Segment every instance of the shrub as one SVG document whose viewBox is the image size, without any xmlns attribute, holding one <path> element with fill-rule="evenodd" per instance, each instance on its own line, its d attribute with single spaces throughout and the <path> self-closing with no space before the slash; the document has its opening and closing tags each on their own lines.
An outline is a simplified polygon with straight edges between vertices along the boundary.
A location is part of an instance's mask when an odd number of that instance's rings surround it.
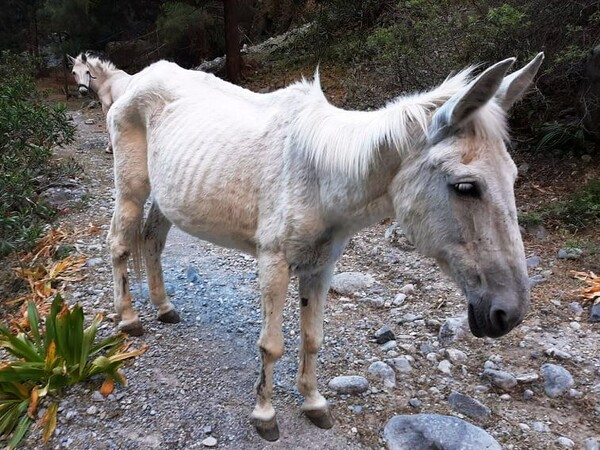
<svg viewBox="0 0 600 450">
<path fill-rule="evenodd" d="M 53 217 L 54 212 L 40 197 L 43 186 L 48 183 L 50 174 L 56 171 L 56 163 L 51 161 L 53 147 L 70 142 L 74 135 L 74 129 L 67 119 L 64 105 L 51 106 L 45 102 L 43 96 L 36 91 L 33 76 L 33 66 L 27 59 L 5 52 L 0 55 L 0 258 L 15 249 L 31 245 L 39 236 L 45 223 Z"/>
<path fill-rule="evenodd" d="M 7 448 L 16 448 L 33 422 L 40 402 L 49 397 L 56 397 L 62 389 L 99 375 L 105 377 L 100 391 L 104 396 L 113 391 L 114 383 L 125 384 L 125 378 L 119 370 L 125 360 L 142 354 L 146 348 L 128 351 L 125 342 L 126 335 L 121 333 L 96 341 L 96 334 L 103 317 L 98 314 L 88 327 L 84 327 L 84 312 L 78 304 L 70 309 L 61 297 L 57 294 L 42 327 L 35 303 L 30 302 L 27 311 L 27 317 L 23 324 L 18 324 L 16 335 L 4 326 L 0 326 L 0 346 L 16 359 L 1 362 L 0 369 L 0 435 L 5 437 L 13 433 Z M 58 400 L 54 399 L 41 420 L 44 427 L 43 437 L 46 442 L 53 433 L 57 422 Z"/>
</svg>

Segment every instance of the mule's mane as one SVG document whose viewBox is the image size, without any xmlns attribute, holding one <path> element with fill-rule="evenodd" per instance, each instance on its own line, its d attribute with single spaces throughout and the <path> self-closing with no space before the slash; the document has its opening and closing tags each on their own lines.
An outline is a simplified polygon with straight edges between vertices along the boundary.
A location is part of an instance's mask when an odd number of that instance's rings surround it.
<svg viewBox="0 0 600 450">
<path fill-rule="evenodd" d="M 109 71 L 118 70 L 114 63 L 108 59 L 105 55 L 101 53 L 89 50 L 81 53 L 75 58 L 77 62 L 90 65 L 91 66 L 102 71 Z"/>
<path fill-rule="evenodd" d="M 379 149 L 383 146 L 391 146 L 403 155 L 412 149 L 422 148 L 425 142 L 433 113 L 443 104 L 455 94 L 466 87 L 472 79 L 473 68 L 470 67 L 447 79 L 440 85 L 429 92 L 400 96 L 392 100 L 384 107 L 375 111 L 353 111 L 337 108 L 328 102 L 320 86 L 318 71 L 312 83 L 304 79 L 295 85 L 304 91 L 305 99 L 294 125 L 294 134 L 295 142 L 314 164 L 320 168 L 341 171 L 349 175 L 363 175 L 367 173 L 378 155 Z M 478 110 L 469 125 L 468 132 L 483 139 L 506 140 L 508 135 L 504 112 L 494 99 Z"/>
</svg>

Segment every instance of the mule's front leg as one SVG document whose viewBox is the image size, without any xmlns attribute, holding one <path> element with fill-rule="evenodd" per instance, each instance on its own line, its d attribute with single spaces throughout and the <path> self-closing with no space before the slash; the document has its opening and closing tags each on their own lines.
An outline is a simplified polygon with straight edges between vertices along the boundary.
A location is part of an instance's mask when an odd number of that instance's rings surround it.
<svg viewBox="0 0 600 450">
<path fill-rule="evenodd" d="M 172 303 L 168 299 L 165 290 L 162 267 L 160 258 L 165 246 L 166 239 L 171 226 L 171 224 L 162 213 L 157 204 L 153 202 L 144 226 L 143 236 L 144 242 L 144 257 L 151 301 L 158 309 L 158 320 L 167 323 L 178 323 L 180 318 Z"/>
<path fill-rule="evenodd" d="M 263 320 L 261 333 L 258 342 L 261 359 L 261 366 L 259 376 L 256 385 L 257 402 L 252 415 L 253 422 L 259 434 L 266 440 L 275 441 L 280 437 L 274 409 L 271 402 L 273 387 L 273 367 L 276 361 L 282 356 L 284 349 L 284 343 L 282 329 L 283 308 L 289 282 L 289 272 L 287 263 L 283 255 L 270 253 L 266 254 L 262 253 L 258 256 L 259 274 L 259 279 L 262 301 L 262 316 Z"/>
<path fill-rule="evenodd" d="M 316 372 L 317 355 L 323 340 L 323 322 L 324 306 L 334 267 L 332 264 L 316 274 L 299 276 L 301 338 L 299 355 L 298 388 L 305 399 L 302 408 L 306 416 L 318 427 L 328 429 L 334 424 L 327 400 L 318 392 Z"/>
</svg>

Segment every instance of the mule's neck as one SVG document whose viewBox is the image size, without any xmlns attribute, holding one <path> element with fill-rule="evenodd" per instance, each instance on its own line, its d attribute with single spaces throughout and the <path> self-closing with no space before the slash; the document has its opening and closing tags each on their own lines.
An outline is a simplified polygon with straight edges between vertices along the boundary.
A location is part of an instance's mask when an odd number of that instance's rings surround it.
<svg viewBox="0 0 600 450">
<path fill-rule="evenodd" d="M 96 72 L 95 78 L 92 81 L 91 86 L 93 90 L 99 98 L 104 107 L 108 108 L 115 100 L 112 90 L 113 85 L 120 80 L 131 77 L 124 71 L 119 69 L 113 68 L 100 67 Z"/>
</svg>

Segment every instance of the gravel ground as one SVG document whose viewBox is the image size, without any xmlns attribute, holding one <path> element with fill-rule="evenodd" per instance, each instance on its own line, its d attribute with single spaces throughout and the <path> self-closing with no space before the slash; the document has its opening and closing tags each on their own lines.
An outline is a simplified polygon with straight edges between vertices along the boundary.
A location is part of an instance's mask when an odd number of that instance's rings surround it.
<svg viewBox="0 0 600 450">
<path fill-rule="evenodd" d="M 464 301 L 453 284 L 441 274 L 433 262 L 418 255 L 401 235 L 383 236 L 390 223 L 382 223 L 355 236 L 338 266 L 338 272 L 359 272 L 373 276 L 373 284 L 350 295 L 331 293 L 326 314 L 325 341 L 320 356 L 318 378 L 322 393 L 330 400 L 337 425 L 327 432 L 314 427 L 300 413 L 301 399 L 295 387 L 298 341 L 298 314 L 295 279 L 290 287 L 285 314 L 286 353 L 276 367 L 274 401 L 282 437 L 276 444 L 259 439 L 248 419 L 254 405 L 253 386 L 259 367 L 255 344 L 260 328 L 260 310 L 255 259 L 202 242 L 175 230 L 170 233 L 163 260 L 168 291 L 183 320 L 177 326 L 159 323 L 142 287 L 135 303 L 147 331 L 141 338 L 130 338 L 134 345 L 149 344 L 149 350 L 124 369 L 129 384 L 105 399 L 99 398 L 97 382 L 71 388 L 62 398 L 57 433 L 46 446 L 39 443 L 39 431 L 32 432 L 25 443 L 25 448 L 108 449 L 205 449 L 206 437 L 215 437 L 218 448 L 243 449 L 276 448 L 296 449 L 383 448 L 382 429 L 393 415 L 423 412 L 454 415 L 484 428 L 507 449 L 570 448 L 585 448 L 584 440 L 600 436 L 600 325 L 587 322 L 588 307 L 576 308 L 572 291 L 579 285 L 566 275 L 569 269 L 582 270 L 588 260 L 557 260 L 554 239 L 542 244 L 527 235 L 526 248 L 540 258 L 540 265 L 532 269 L 532 275 L 542 275 L 545 281 L 534 287 L 533 310 L 523 325 L 502 339 L 477 339 L 467 335 L 443 346 L 438 337 L 440 326 L 449 318 L 464 314 Z M 85 168 L 81 178 L 86 192 L 60 221 L 61 226 L 81 228 L 91 224 L 99 226 L 103 233 L 78 237 L 77 250 L 90 258 L 87 279 L 69 287 L 65 297 L 71 302 L 80 301 L 89 316 L 96 312 L 112 313 L 112 281 L 105 239 L 112 210 L 112 156 L 103 153 L 106 139 L 102 115 L 97 109 L 72 112 L 79 130 L 77 143 L 60 151 L 63 157 L 74 157 Z M 574 378 L 574 385 L 556 398 L 548 397 L 541 368 L 546 362 L 565 367 Z M 326 385 L 338 375 L 362 375 L 370 381 L 370 389 L 359 395 L 340 395 Z M 480 402 L 491 411 L 470 418 L 467 410 L 453 411 L 447 399 L 454 390 Z M 384 387 L 383 381 L 367 369 L 377 360 L 395 364 L 396 387 Z M 516 385 L 496 384 L 482 376 L 484 368 L 505 371 L 520 378 Z M 396 339 L 381 346 L 372 336 L 382 326 L 389 326 Z M 103 333 L 110 332 L 113 324 L 105 323 Z"/>
</svg>

